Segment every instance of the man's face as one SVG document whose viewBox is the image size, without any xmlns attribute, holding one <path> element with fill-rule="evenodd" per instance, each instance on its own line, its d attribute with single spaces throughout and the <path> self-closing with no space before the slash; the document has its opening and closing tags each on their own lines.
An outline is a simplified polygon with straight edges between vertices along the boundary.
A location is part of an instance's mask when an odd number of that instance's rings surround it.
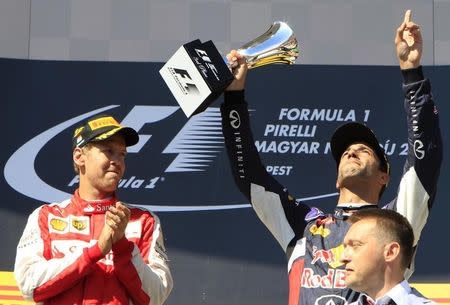
<svg viewBox="0 0 450 305">
<path fill-rule="evenodd" d="M 356 180 L 361 181 L 365 181 L 369 183 L 373 181 L 378 181 L 378 176 L 383 173 L 379 169 L 379 160 L 372 148 L 363 143 L 353 143 L 344 152 L 341 157 L 338 169 L 338 174 L 336 186 L 339 188 L 346 187 Z"/>
<path fill-rule="evenodd" d="M 385 264 L 384 255 L 384 243 L 377 238 L 376 220 L 372 219 L 364 219 L 355 223 L 351 226 L 344 239 L 344 251 L 341 260 L 345 265 L 346 275 L 345 280 L 348 287 L 361 292 L 371 293 L 371 290 L 384 280 L 384 268 Z"/>
<path fill-rule="evenodd" d="M 89 188 L 93 189 L 100 194 L 109 194 L 115 191 L 119 182 L 123 175 L 125 170 L 125 157 L 127 153 L 124 138 L 120 135 L 115 135 L 103 141 L 95 142 L 91 142 L 89 146 L 82 149 L 82 156 L 84 164 L 84 168 L 80 173 L 86 178 L 82 181 L 87 183 Z"/>
</svg>

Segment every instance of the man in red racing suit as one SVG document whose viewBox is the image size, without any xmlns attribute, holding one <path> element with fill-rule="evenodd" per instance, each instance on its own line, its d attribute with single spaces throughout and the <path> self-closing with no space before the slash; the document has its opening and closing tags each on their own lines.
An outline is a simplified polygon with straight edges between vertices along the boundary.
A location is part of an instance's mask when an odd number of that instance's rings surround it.
<svg viewBox="0 0 450 305">
<path fill-rule="evenodd" d="M 173 286 L 172 279 L 168 265 L 160 222 L 156 215 L 146 210 L 126 205 L 117 200 L 115 191 L 125 169 L 126 147 L 137 143 L 138 135 L 132 128 L 120 126 L 112 116 L 103 116 L 89 120 L 83 127 L 75 131 L 73 148 L 74 164 L 80 176 L 80 185 L 71 198 L 62 202 L 41 206 L 30 215 L 23 234 L 18 245 L 14 272 L 17 283 L 24 297 L 40 304 L 109 304 L 160 305 L 166 300 Z"/>
<path fill-rule="evenodd" d="M 251 203 L 258 216 L 270 231 L 286 253 L 288 263 L 289 283 L 289 305 L 301 305 L 344 304 L 356 300 L 359 294 L 345 286 L 345 268 L 340 259 L 343 251 L 343 239 L 349 227 L 346 217 L 356 210 L 369 207 L 377 207 L 379 199 L 389 179 L 389 163 L 375 136 L 370 129 L 359 123 L 350 123 L 338 128 L 331 140 L 332 152 L 338 166 L 337 187 L 340 193 L 334 215 L 327 215 L 294 199 L 285 188 L 267 173 L 258 155 L 250 128 L 247 105 L 244 99 L 244 88 L 247 66 L 242 56 L 233 50 L 227 56 L 236 78 L 225 93 L 225 101 L 221 108 L 224 136 L 234 178 L 239 189 Z M 404 80 L 405 106 L 408 124 L 408 155 L 396 198 L 383 207 L 394 210 L 405 216 L 411 224 L 414 231 L 414 247 L 417 245 L 434 199 L 442 156 L 441 139 L 437 113 L 431 94 L 429 81 L 424 79 L 420 65 L 422 39 L 417 25 L 410 21 L 411 12 L 407 10 L 404 21 L 397 31 L 396 44 L 398 57 Z M 414 271 L 412 264 L 407 271 L 406 278 Z"/>
</svg>

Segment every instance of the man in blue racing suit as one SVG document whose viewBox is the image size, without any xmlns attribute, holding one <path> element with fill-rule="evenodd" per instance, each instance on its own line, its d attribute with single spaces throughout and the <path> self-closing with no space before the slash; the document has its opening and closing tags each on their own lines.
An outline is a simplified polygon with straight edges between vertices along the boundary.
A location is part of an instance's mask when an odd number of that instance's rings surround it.
<svg viewBox="0 0 450 305">
<path fill-rule="evenodd" d="M 434 200 L 442 155 L 441 139 L 437 112 L 431 94 L 430 81 L 424 78 L 420 64 L 422 52 L 422 40 L 419 27 L 411 21 L 411 11 L 407 10 L 402 24 L 397 30 L 395 40 L 397 55 L 404 80 L 403 89 L 405 96 L 404 104 L 408 123 L 408 154 L 398 190 L 397 197 L 386 205 L 379 204 L 380 197 L 389 180 L 389 163 L 384 152 L 371 130 L 364 125 L 354 122 L 340 126 L 331 138 L 331 150 L 338 167 L 337 186 L 339 196 L 334 215 L 329 215 L 295 200 L 286 189 L 267 173 L 258 155 L 250 128 L 247 105 L 244 99 L 244 91 L 247 66 L 243 57 L 233 50 L 227 56 L 236 78 L 225 93 L 225 101 L 221 108 L 224 136 L 234 178 L 240 190 L 251 203 L 258 216 L 274 236 L 287 255 L 289 277 L 289 305 L 345 304 L 356 300 L 359 293 L 345 286 L 345 268 L 340 260 L 343 249 L 343 239 L 349 227 L 346 218 L 354 211 L 365 208 L 383 207 L 397 211 L 408 219 L 414 231 L 414 246 L 416 246 Z M 407 270 L 406 279 L 413 272 L 412 263 Z"/>
</svg>

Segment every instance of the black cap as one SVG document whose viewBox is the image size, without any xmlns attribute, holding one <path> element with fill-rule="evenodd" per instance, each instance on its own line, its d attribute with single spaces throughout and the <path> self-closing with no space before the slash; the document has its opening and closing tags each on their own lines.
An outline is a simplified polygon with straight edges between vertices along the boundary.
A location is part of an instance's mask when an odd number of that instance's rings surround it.
<svg viewBox="0 0 450 305">
<path fill-rule="evenodd" d="M 139 140 L 138 133 L 134 129 L 129 127 L 125 127 L 121 125 L 111 115 L 103 114 L 98 116 L 91 118 L 75 129 L 72 141 L 72 149 L 85 146 L 89 142 L 105 140 L 115 134 L 120 133 L 123 137 L 127 146 L 131 146 L 136 144 Z"/>
<path fill-rule="evenodd" d="M 330 144 L 332 153 L 338 167 L 340 162 L 341 157 L 344 152 L 351 144 L 356 143 L 364 143 L 373 149 L 381 163 L 381 167 L 386 173 L 390 174 L 390 168 L 388 160 L 383 148 L 379 146 L 379 142 L 376 137 L 372 130 L 366 126 L 360 123 L 355 122 L 351 122 L 343 125 L 336 129 L 336 130 L 332 136 Z"/>
</svg>

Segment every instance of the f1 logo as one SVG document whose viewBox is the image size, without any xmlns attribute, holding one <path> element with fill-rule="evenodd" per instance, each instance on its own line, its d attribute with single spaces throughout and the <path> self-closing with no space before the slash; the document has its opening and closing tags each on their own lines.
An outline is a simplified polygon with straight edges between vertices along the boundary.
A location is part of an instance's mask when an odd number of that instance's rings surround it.
<svg viewBox="0 0 450 305">
<path fill-rule="evenodd" d="M 208 67 L 213 71 L 214 75 L 218 75 L 218 73 L 217 69 L 212 62 L 210 58 L 206 52 L 206 51 L 199 49 L 195 49 L 196 53 L 200 56 L 205 63 L 207 67 Z"/>
<path fill-rule="evenodd" d="M 160 121 L 170 116 L 179 109 L 179 107 L 173 106 L 146 106 L 143 105 L 139 106 L 135 106 L 121 122 L 125 126 L 129 126 L 138 131 L 147 123 L 152 123 Z M 151 137 L 151 135 L 145 135 L 139 134 L 139 142 L 135 145 L 127 148 L 127 151 L 131 153 L 138 153 Z"/>
<path fill-rule="evenodd" d="M 199 94 L 199 91 L 197 87 L 194 83 L 190 82 L 192 79 L 187 70 L 176 68 L 169 68 L 169 69 L 172 73 L 172 74 L 176 79 L 180 86 L 185 89 L 186 93 L 186 94 L 191 93 Z"/>
</svg>

